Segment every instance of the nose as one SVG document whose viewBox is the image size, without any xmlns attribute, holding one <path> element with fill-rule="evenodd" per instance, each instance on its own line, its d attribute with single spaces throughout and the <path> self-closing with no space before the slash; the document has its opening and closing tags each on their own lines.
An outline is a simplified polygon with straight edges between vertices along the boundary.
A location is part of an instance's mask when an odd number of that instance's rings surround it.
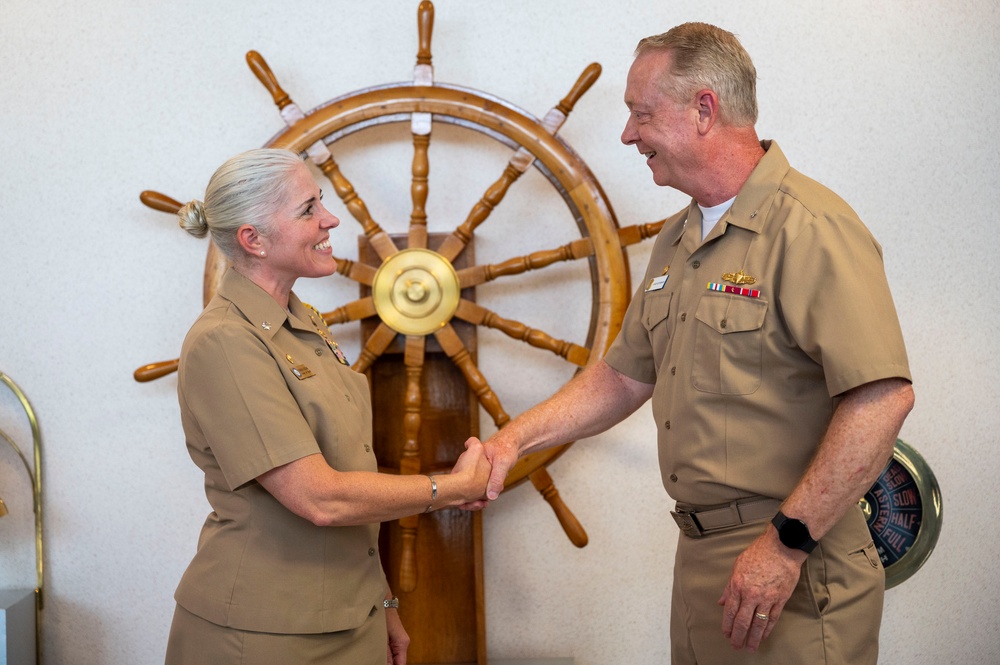
<svg viewBox="0 0 1000 665">
<path fill-rule="evenodd" d="M 630 112 L 621 136 L 621 142 L 626 145 L 634 145 L 638 140 L 638 134 L 635 130 L 633 116 Z"/>
<path fill-rule="evenodd" d="M 340 225 L 340 221 L 338 217 L 334 215 L 324 207 L 322 207 L 323 213 L 321 224 L 322 228 L 335 228 Z"/>
</svg>

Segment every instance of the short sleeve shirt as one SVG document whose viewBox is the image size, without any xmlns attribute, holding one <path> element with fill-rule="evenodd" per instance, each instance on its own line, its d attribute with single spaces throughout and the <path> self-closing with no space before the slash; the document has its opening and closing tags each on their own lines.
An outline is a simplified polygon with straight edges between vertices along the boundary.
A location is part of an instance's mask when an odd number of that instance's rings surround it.
<svg viewBox="0 0 1000 665">
<path fill-rule="evenodd" d="M 254 479 L 265 472 L 311 454 L 322 454 L 329 466 L 341 471 L 378 471 L 372 444 L 372 417 L 368 380 L 338 359 L 332 339 L 320 316 L 291 295 L 289 313 L 254 283 L 231 268 L 225 275 L 217 293 L 190 330 L 182 347 L 178 378 L 178 393 L 188 453 L 205 474 L 205 492 L 212 509 L 203 527 L 196 552 L 176 591 L 175 600 L 189 611 L 216 624 L 248 630 L 282 633 L 321 633 L 359 627 L 385 594 L 385 580 L 378 557 L 378 524 L 343 527 L 319 527 L 287 510 Z"/>
<path fill-rule="evenodd" d="M 903 339 L 884 271 L 882 249 L 852 209 L 833 192 L 791 168 L 775 142 L 764 141 L 765 154 L 727 212 L 702 242 L 700 212 L 695 203 L 667 220 L 657 238 L 645 276 L 627 310 L 622 329 L 604 358 L 612 367 L 636 380 L 655 384 L 651 405 L 657 426 L 659 459 L 664 486 L 673 499 L 697 505 L 713 505 L 756 494 L 783 499 L 801 478 L 826 429 L 843 392 L 870 382 L 893 377 L 911 379 Z"/>
</svg>

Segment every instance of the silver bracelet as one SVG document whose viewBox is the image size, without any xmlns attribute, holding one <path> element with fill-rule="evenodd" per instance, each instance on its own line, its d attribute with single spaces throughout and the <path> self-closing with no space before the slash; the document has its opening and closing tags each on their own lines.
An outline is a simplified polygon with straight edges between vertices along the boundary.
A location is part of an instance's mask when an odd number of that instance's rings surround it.
<svg viewBox="0 0 1000 665">
<path fill-rule="evenodd" d="M 430 480 L 432 489 L 431 502 L 428 506 L 425 512 L 430 512 L 433 508 L 433 502 L 437 499 L 438 489 L 436 481 L 433 476 L 427 476 Z"/>
</svg>

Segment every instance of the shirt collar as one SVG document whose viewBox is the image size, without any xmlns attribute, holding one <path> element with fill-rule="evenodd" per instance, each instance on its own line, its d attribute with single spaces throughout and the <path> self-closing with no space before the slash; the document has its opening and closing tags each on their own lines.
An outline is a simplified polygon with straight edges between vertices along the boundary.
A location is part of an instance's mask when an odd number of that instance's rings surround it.
<svg viewBox="0 0 1000 665">
<path fill-rule="evenodd" d="M 780 184 L 790 169 L 789 163 L 775 141 L 766 139 L 760 143 L 766 152 L 740 190 L 728 214 L 725 218 L 726 222 L 759 233 L 761 231 Z"/>
<path fill-rule="evenodd" d="M 759 234 L 779 187 L 790 168 L 789 162 L 774 140 L 762 140 L 761 145 L 766 152 L 739 191 L 729 211 L 719 221 L 726 225 L 732 224 Z M 690 241 L 696 246 L 702 242 L 701 231 L 702 214 L 697 202 L 692 199 L 687 210 L 682 212 L 685 218 L 683 225 L 677 228 L 675 237 L 669 243 L 673 245 L 679 244 L 689 225 L 698 239 Z M 705 239 L 712 238 L 724 232 L 724 228 L 716 228 Z"/>
<path fill-rule="evenodd" d="M 273 337 L 285 322 L 289 321 L 293 327 L 303 327 L 294 319 L 290 319 L 287 313 L 273 297 L 248 278 L 237 271 L 233 267 L 229 267 L 222 279 L 217 291 L 217 295 L 231 302 L 252 325 Z M 295 294 L 291 292 L 288 304 L 296 310 L 301 306 Z"/>
</svg>

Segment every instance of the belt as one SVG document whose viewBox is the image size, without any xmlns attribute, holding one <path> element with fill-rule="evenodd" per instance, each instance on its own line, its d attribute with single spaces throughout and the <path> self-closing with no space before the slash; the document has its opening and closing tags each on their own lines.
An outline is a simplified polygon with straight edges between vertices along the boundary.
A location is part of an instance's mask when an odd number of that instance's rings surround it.
<svg viewBox="0 0 1000 665">
<path fill-rule="evenodd" d="M 677 502 L 675 511 L 670 512 L 682 533 L 691 538 L 699 538 L 709 534 L 743 525 L 771 519 L 777 513 L 781 502 L 772 498 L 760 496 L 754 496 L 737 500 L 729 503 L 703 507 L 694 506 Z"/>
</svg>

